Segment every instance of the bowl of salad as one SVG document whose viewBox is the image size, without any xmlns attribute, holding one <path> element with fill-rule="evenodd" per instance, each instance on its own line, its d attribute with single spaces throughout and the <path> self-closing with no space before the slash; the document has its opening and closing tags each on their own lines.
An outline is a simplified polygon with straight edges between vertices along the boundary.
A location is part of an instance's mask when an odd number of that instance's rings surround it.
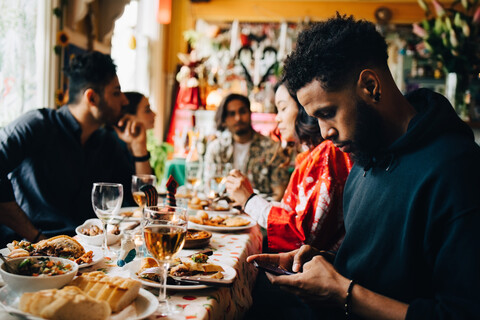
<svg viewBox="0 0 480 320">
<path fill-rule="evenodd" d="M 63 258 L 43 256 L 31 256 L 18 258 L 8 259 L 7 263 L 10 268 L 6 267 L 6 263 L 2 263 L 0 267 L 0 274 L 7 285 L 13 290 L 19 292 L 32 292 L 47 289 L 60 288 L 71 282 L 77 273 L 78 269 L 78 265 L 73 261 Z"/>
</svg>

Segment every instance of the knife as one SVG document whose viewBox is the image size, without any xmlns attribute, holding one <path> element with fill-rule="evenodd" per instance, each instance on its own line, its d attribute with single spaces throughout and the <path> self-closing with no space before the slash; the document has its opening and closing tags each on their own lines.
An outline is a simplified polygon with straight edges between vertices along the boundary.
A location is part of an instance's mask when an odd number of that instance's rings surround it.
<svg viewBox="0 0 480 320">
<path fill-rule="evenodd" d="M 176 282 L 180 284 L 189 285 L 205 285 L 214 286 L 227 287 L 232 286 L 233 282 L 232 280 L 216 279 L 204 278 L 196 276 L 188 276 L 178 277 L 170 276 L 170 275 L 167 277 L 172 279 Z"/>
</svg>

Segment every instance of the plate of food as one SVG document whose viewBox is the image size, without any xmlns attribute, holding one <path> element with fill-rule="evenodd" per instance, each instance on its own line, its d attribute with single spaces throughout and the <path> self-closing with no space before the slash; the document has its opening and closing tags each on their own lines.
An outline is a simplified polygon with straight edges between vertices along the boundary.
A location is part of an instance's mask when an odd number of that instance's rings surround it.
<svg viewBox="0 0 480 320">
<path fill-rule="evenodd" d="M 78 277 L 69 285 L 61 289 L 51 289 L 23 294 L 13 291 L 8 285 L 0 289 L 0 303 L 9 314 L 17 315 L 30 320 L 43 320 L 41 314 L 51 314 L 70 319 L 87 319 L 91 318 L 115 320 L 120 319 L 143 319 L 153 314 L 158 306 L 158 300 L 152 293 L 140 288 L 141 284 L 137 281 L 130 279 L 122 279 L 115 277 L 102 276 L 98 273 L 83 274 L 90 278 L 88 282 L 95 281 L 99 283 L 89 289 L 81 285 L 85 280 L 83 276 Z M 104 294 L 108 290 L 113 290 L 122 285 L 121 294 L 111 295 L 102 294 L 102 297 L 92 298 L 88 291 L 94 287 Z M 79 302 L 79 294 L 86 297 Z M 99 288 L 99 285 L 103 285 L 105 289 Z"/>
<path fill-rule="evenodd" d="M 189 216 L 189 227 L 198 228 L 210 231 L 225 232 L 246 230 L 258 224 L 252 218 L 247 215 L 234 215 L 210 214 L 204 211 L 198 211 L 194 217 L 193 215 Z"/>
<path fill-rule="evenodd" d="M 208 256 L 201 254 L 194 254 L 193 256 L 177 258 L 174 263 L 170 266 L 169 273 L 169 278 L 167 281 L 167 289 L 178 290 L 195 290 L 207 288 L 210 286 L 230 286 L 236 278 L 236 273 L 235 269 L 227 265 L 208 262 Z M 138 271 L 133 273 L 141 282 L 143 285 L 158 288 L 162 286 L 159 282 L 159 277 L 156 273 L 158 268 L 157 262 L 152 257 L 147 257 L 140 260 L 136 261 L 136 266 L 131 266 Z"/>
<path fill-rule="evenodd" d="M 73 238 L 65 235 L 60 235 L 48 239 L 42 240 L 37 243 L 32 243 L 24 240 L 20 241 L 13 241 L 7 245 L 7 248 L 0 249 L 0 253 L 1 253 L 8 258 L 25 257 L 37 255 L 65 258 L 75 261 L 79 266 L 79 268 L 84 268 L 100 262 L 103 258 L 103 253 L 101 248 L 83 246 L 82 244 Z"/>
<path fill-rule="evenodd" d="M 123 207 L 119 210 L 119 214 L 122 219 L 120 220 L 123 221 L 141 221 L 142 219 L 142 208 L 138 207 Z"/>
</svg>

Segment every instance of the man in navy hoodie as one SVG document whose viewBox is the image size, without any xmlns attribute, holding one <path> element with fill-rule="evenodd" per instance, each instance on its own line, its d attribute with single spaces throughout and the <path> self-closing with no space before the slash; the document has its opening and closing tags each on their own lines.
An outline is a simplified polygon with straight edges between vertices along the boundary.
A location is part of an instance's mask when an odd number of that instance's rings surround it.
<svg viewBox="0 0 480 320">
<path fill-rule="evenodd" d="M 372 23 L 338 15 L 334 18 L 317 24 L 299 36 L 296 50 L 285 61 L 285 74 L 289 87 L 309 114 L 318 118 L 323 138 L 332 140 L 342 151 L 351 153 L 356 161 L 345 186 L 344 197 L 345 240 L 333 260 L 327 254 L 306 246 L 292 252 L 275 255 L 258 255 L 249 257 L 246 261 L 261 260 L 275 263 L 299 273 L 286 276 L 268 276 L 272 283 L 280 285 L 301 296 L 316 301 L 316 307 L 325 303 L 336 305 L 339 312 L 331 314 L 324 308 L 315 310 L 321 318 L 338 317 L 389 319 L 479 319 L 480 313 L 480 150 L 469 127 L 459 119 L 451 105 L 443 96 L 425 89 L 403 96 L 396 86 L 387 65 L 387 45 Z"/>
</svg>

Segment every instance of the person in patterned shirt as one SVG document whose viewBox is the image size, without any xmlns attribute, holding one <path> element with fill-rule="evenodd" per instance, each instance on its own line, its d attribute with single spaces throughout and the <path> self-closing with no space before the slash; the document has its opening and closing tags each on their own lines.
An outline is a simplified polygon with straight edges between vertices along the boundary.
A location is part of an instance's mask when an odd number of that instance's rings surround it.
<svg viewBox="0 0 480 320">
<path fill-rule="evenodd" d="M 335 147 L 331 141 L 322 139 L 317 120 L 309 116 L 295 97 L 291 96 L 283 82 L 276 91 L 275 101 L 278 111 L 276 119 L 283 141 L 294 141 L 309 148 L 296 157 L 296 166 L 284 195 L 281 203 L 269 202 L 259 196 L 255 196 L 247 178 L 238 171 L 233 171 L 227 178 L 227 190 L 231 198 L 244 206 L 244 211 L 257 221 L 260 226 L 267 229 L 268 251 L 275 252 L 283 252 L 297 249 L 304 244 L 309 244 L 321 250 L 336 250 L 345 236 L 342 201 L 344 185 L 353 164 L 349 156 Z"/>
<path fill-rule="evenodd" d="M 290 175 L 286 166 L 281 165 L 289 160 L 283 155 L 278 155 L 274 157 L 276 149 L 276 142 L 269 138 L 260 134 L 253 129 L 251 123 L 251 112 L 249 99 L 245 96 L 237 94 L 231 94 L 225 97 L 217 110 L 215 118 L 217 130 L 222 131 L 219 137 L 208 144 L 204 159 L 205 169 L 207 171 L 211 164 L 218 163 L 230 163 L 234 169 L 236 169 L 245 174 L 252 183 L 253 188 L 257 189 L 259 193 L 265 194 L 271 196 L 273 200 L 277 201 L 281 199 L 289 180 Z M 209 172 L 205 172 L 206 177 Z"/>
</svg>

